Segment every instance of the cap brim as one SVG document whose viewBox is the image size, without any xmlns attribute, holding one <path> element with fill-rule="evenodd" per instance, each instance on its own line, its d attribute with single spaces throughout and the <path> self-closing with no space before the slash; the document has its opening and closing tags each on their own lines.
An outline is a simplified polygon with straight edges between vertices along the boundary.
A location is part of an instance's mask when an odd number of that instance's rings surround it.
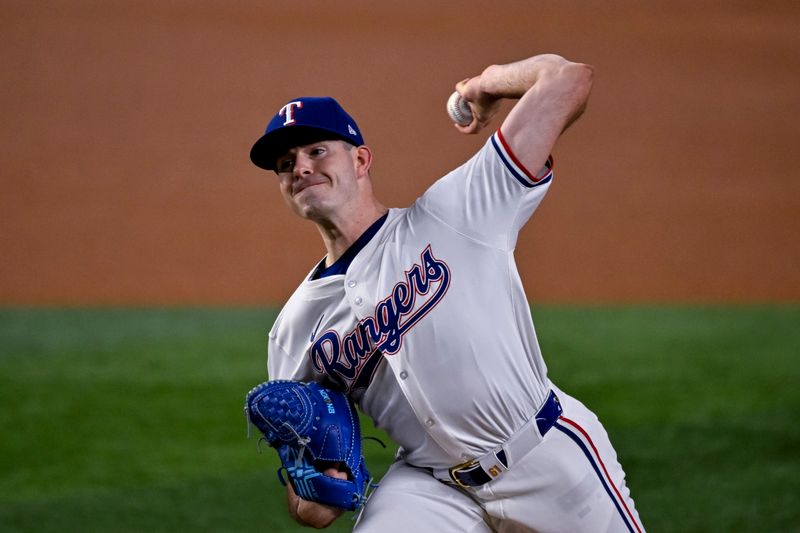
<svg viewBox="0 0 800 533">
<path fill-rule="evenodd" d="M 250 160 L 257 166 L 266 170 L 276 170 L 276 160 L 286 153 L 289 149 L 325 140 L 343 140 L 353 145 L 353 141 L 335 132 L 319 128 L 306 126 L 292 126 L 278 129 L 264 135 L 253 144 L 250 153 Z"/>
</svg>

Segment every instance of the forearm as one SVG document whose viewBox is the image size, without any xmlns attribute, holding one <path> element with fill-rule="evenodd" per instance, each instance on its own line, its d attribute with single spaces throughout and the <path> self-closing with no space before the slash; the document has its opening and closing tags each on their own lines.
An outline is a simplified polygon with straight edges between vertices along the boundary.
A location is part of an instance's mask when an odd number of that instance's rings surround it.
<svg viewBox="0 0 800 533">
<path fill-rule="evenodd" d="M 518 100 L 503 123 L 501 130 L 511 149 L 527 168 L 539 169 L 546 160 L 558 138 L 584 111 L 592 85 L 593 69 L 590 65 L 572 62 L 553 54 L 543 54 L 509 64 L 488 66 L 479 76 L 459 82 L 455 88 L 469 104 L 474 120 L 467 126 L 455 125 L 462 133 L 476 133 L 486 127 L 497 112 L 502 99 Z"/>
<path fill-rule="evenodd" d="M 475 120 L 469 125 L 456 128 L 465 133 L 476 133 L 487 126 L 498 110 L 501 99 L 518 100 L 503 129 L 504 133 L 510 133 L 519 126 L 518 122 L 535 124 L 538 129 L 545 123 L 556 130 L 552 141 L 577 118 L 584 110 L 592 84 L 593 68 L 588 65 L 572 62 L 554 54 L 542 54 L 512 63 L 488 66 L 481 74 L 458 83 L 456 88 L 469 103 Z"/>
<path fill-rule="evenodd" d="M 562 73 L 562 69 L 568 69 L 574 67 L 585 67 L 585 65 L 571 62 L 556 54 L 542 54 L 512 63 L 488 66 L 480 76 L 480 90 L 487 96 L 498 98 L 519 99 L 542 78 L 548 75 L 556 75 Z"/>
</svg>

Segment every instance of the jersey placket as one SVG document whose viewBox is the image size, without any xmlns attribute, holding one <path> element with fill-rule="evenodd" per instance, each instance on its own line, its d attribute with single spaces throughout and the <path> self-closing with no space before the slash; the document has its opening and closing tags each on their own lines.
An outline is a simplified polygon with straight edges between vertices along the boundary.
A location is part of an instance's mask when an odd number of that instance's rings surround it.
<svg viewBox="0 0 800 533">
<path fill-rule="evenodd" d="M 436 415 L 436 411 L 432 406 L 418 381 L 401 348 L 399 352 L 389 355 L 382 355 L 389 365 L 405 397 L 420 423 L 435 442 L 451 457 L 460 459 L 468 457 L 463 453 L 463 449 L 451 435 L 446 427 Z M 345 275 L 344 285 L 346 298 L 358 320 L 361 321 L 369 317 L 373 317 L 378 303 L 375 299 L 375 294 L 391 293 L 386 287 L 376 290 L 369 289 L 378 285 L 377 269 L 367 267 L 371 262 L 366 256 L 371 254 L 360 254 L 353 262 Z M 379 246 L 374 248 L 370 247 L 370 253 L 380 248 L 384 254 L 391 252 Z"/>
</svg>

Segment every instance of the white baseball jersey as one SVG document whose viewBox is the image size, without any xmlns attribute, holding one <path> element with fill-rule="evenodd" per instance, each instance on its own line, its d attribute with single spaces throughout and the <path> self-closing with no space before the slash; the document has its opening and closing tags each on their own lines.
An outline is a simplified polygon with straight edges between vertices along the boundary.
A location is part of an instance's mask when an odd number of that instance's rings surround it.
<svg viewBox="0 0 800 533">
<path fill-rule="evenodd" d="M 552 179 L 552 159 L 534 176 L 517 162 L 498 130 L 472 159 L 434 183 L 413 205 L 404 209 L 391 209 L 384 223 L 353 259 L 345 274 L 303 281 L 282 310 L 269 335 L 268 370 L 270 379 L 314 380 L 348 391 L 359 403 L 362 410 L 403 447 L 408 462 L 420 466 L 447 467 L 497 447 L 527 421 L 548 395 L 550 384 L 513 254 L 518 233 L 543 199 Z"/>
</svg>

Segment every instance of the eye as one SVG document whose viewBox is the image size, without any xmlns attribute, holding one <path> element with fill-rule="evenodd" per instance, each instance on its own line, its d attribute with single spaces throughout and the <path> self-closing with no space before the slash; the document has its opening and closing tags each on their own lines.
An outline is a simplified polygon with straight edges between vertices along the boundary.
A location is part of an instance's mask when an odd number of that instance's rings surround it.
<svg viewBox="0 0 800 533">
<path fill-rule="evenodd" d="M 325 151 L 325 147 L 321 146 L 317 146 L 319 147 L 315 147 L 310 150 L 310 155 L 315 156 L 319 156 L 324 154 L 326 150 Z"/>
<path fill-rule="evenodd" d="M 292 171 L 294 164 L 294 159 L 286 157 L 279 159 L 276 163 L 276 168 L 277 172 L 288 172 Z"/>
</svg>

